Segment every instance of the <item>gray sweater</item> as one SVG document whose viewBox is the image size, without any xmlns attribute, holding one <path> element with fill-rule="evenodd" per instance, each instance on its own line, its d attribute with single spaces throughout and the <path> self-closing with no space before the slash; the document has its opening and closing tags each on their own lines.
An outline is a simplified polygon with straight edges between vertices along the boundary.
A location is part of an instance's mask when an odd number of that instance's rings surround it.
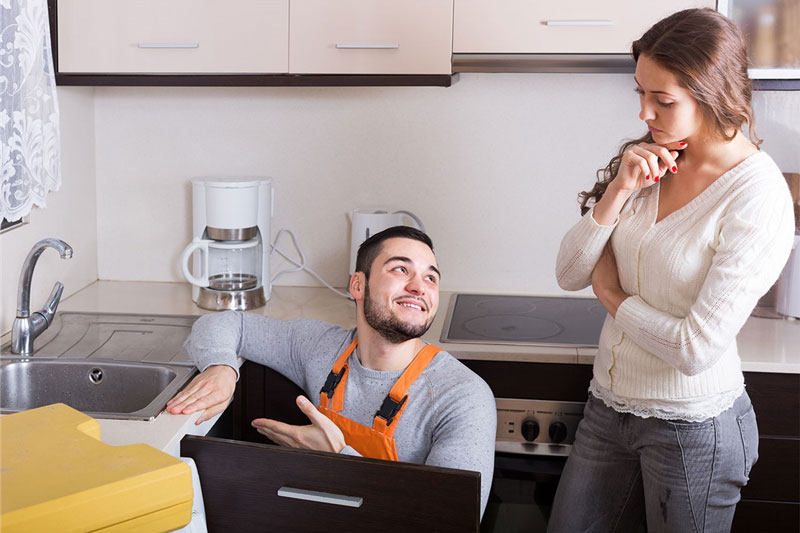
<svg viewBox="0 0 800 533">
<path fill-rule="evenodd" d="M 485 508 L 492 480 L 496 431 L 496 407 L 492 391 L 482 379 L 448 353 L 441 351 L 409 388 L 407 405 L 394 433 L 399 461 L 476 471 L 481 474 L 481 515 Z M 255 314 L 230 311 L 204 316 L 197 320 L 186 343 L 188 353 L 201 371 L 212 365 L 225 364 L 237 369 L 236 361 L 237 355 L 276 370 L 303 389 L 311 401 L 318 405 L 320 391 L 336 360 L 356 336 L 356 329 L 350 330 L 322 322 L 307 320 L 282 321 Z M 355 350 L 348 360 L 350 366 L 342 415 L 360 424 L 371 427 L 376 412 L 402 371 L 378 371 L 362 367 Z M 343 453 L 358 454 L 352 448 L 346 447 Z"/>
</svg>

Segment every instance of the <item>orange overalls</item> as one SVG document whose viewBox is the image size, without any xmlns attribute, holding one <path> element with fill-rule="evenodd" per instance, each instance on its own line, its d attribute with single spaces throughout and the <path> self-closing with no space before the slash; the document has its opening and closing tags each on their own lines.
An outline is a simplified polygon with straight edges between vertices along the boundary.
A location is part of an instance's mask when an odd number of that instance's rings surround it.
<svg viewBox="0 0 800 533">
<path fill-rule="evenodd" d="M 427 345 L 418 353 L 393 386 L 375 416 L 372 427 L 361 425 L 339 414 L 343 408 L 346 385 L 349 369 L 346 361 L 356 347 L 358 340 L 357 337 L 336 361 L 320 393 L 319 410 L 336 424 L 344 434 L 345 442 L 363 456 L 371 458 L 398 461 L 396 445 L 393 435 L 397 421 L 403 413 L 408 399 L 407 390 L 441 349 L 432 345 Z"/>
</svg>

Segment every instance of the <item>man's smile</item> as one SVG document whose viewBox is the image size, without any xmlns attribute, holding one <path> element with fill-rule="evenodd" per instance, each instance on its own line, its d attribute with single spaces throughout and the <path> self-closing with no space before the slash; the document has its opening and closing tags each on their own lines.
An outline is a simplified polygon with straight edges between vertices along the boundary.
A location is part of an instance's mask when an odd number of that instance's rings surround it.
<svg viewBox="0 0 800 533">
<path fill-rule="evenodd" d="M 427 311 L 427 306 L 423 300 L 411 297 L 402 297 L 395 300 L 395 303 L 400 306 L 422 312 L 423 311 Z"/>
</svg>

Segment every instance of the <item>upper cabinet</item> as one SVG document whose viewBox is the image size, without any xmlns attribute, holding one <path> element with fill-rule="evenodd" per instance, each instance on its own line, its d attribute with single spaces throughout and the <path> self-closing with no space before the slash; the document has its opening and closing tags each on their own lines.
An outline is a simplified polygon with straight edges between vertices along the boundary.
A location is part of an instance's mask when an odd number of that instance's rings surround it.
<svg viewBox="0 0 800 533">
<path fill-rule="evenodd" d="M 452 85 L 453 78 L 451 65 L 453 0 L 335 0 L 233 0 L 223 3 L 201 0 L 48 0 L 57 69 L 56 80 L 61 85 Z"/>
<path fill-rule="evenodd" d="M 562 0 L 558 2 L 532 2 L 528 0 L 455 0 L 453 40 L 453 53 L 474 54 L 629 54 L 631 42 L 657 21 L 673 12 L 692 7 L 715 7 L 714 0 L 675 0 L 668 2 L 644 2 L 640 0 L 609 0 L 601 2 L 590 0 Z"/>
<path fill-rule="evenodd" d="M 755 79 L 800 79 L 800 0 L 727 0 L 719 2 L 719 10 L 727 15 L 742 28 L 748 43 L 748 49 L 751 62 L 750 76 Z"/>
<path fill-rule="evenodd" d="M 60 73 L 149 74 L 183 74 L 288 73 L 288 36 L 289 0 L 228 0 L 224 5 L 207 0 L 60 0 L 57 5 L 58 21 L 58 69 Z"/>
<path fill-rule="evenodd" d="M 451 54 L 453 0 L 405 0 L 401 2 L 383 0 L 291 0 L 289 55 L 289 72 L 296 74 L 451 74 Z"/>
<path fill-rule="evenodd" d="M 56 82 L 66 85 L 451 85 L 458 72 L 633 72 L 630 45 L 654 23 L 673 12 L 692 7 L 714 7 L 741 25 L 748 39 L 757 88 L 800 88 L 800 0 L 673 0 L 655 3 L 638 0 L 566 0 L 546 2 L 519 0 L 230 0 L 222 5 L 205 0 L 48 0 L 57 69 Z"/>
</svg>

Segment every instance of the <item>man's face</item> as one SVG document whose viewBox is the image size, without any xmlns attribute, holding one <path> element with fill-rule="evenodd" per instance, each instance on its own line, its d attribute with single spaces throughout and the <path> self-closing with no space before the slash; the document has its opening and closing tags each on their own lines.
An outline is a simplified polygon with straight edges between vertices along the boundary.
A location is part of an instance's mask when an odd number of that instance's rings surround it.
<svg viewBox="0 0 800 533">
<path fill-rule="evenodd" d="M 372 264 L 369 278 L 366 283 L 364 298 L 364 313 L 367 324 L 389 341 L 395 343 L 401 343 L 421 336 L 428 330 L 434 319 L 439 299 L 439 282 L 440 276 L 434 254 L 427 245 L 417 240 L 404 238 L 392 238 L 383 242 L 381 251 Z"/>
</svg>

